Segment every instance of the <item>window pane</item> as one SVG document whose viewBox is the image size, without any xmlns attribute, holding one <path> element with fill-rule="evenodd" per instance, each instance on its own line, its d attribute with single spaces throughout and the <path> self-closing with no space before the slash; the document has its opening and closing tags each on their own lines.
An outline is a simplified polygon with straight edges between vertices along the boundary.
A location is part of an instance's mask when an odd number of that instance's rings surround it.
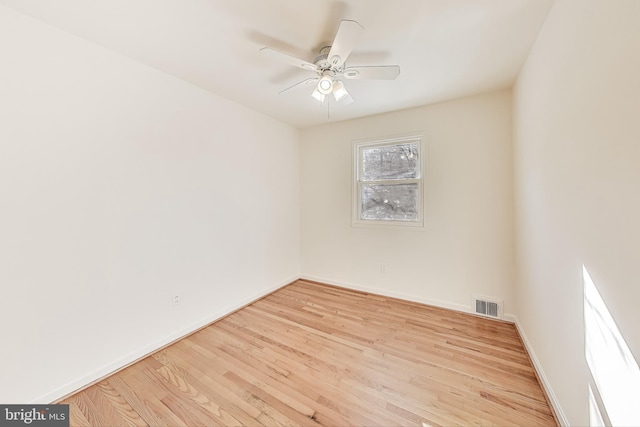
<svg viewBox="0 0 640 427">
<path fill-rule="evenodd" d="M 419 173 L 418 142 L 383 146 L 374 146 L 362 148 L 362 175 L 361 180 L 365 181 L 403 179 L 415 179 L 420 178 Z"/>
<path fill-rule="evenodd" d="M 412 183 L 410 184 L 395 184 L 391 185 L 363 184 L 361 187 L 361 219 L 368 220 L 416 221 L 418 220 L 418 183 Z"/>
</svg>

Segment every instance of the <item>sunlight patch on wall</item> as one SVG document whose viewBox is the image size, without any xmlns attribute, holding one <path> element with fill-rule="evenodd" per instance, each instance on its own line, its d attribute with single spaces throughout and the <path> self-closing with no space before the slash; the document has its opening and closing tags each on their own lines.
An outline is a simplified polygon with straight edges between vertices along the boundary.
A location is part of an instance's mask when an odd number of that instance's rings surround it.
<svg viewBox="0 0 640 427">
<path fill-rule="evenodd" d="M 640 369 L 607 307 L 591 278 L 585 266 L 583 266 L 585 339 L 585 356 L 603 406 L 597 412 L 591 414 L 596 418 L 592 420 L 592 426 L 602 422 L 602 417 L 608 418 L 612 425 L 619 426 L 640 426 L 640 407 L 638 398 L 640 394 Z M 593 391 L 590 390 L 590 405 L 598 405 L 593 396 Z"/>
<path fill-rule="evenodd" d="M 590 384 L 588 388 L 589 394 L 589 421 L 590 419 L 589 427 L 604 427 L 608 424 L 603 420 L 603 417 L 600 411 L 600 406 L 597 401 L 592 388 Z"/>
</svg>

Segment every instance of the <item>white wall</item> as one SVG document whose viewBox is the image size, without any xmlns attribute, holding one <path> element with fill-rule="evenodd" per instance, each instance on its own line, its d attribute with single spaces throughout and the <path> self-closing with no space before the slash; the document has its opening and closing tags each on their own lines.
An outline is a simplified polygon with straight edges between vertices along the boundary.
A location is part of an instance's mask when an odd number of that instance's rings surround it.
<svg viewBox="0 0 640 427">
<path fill-rule="evenodd" d="M 519 77 L 514 93 L 515 185 L 516 190 L 518 271 L 517 280 L 518 318 L 568 420 L 573 425 L 588 425 L 587 391 L 590 375 L 585 359 L 582 265 L 587 268 L 637 362 L 640 358 L 640 285 L 638 274 L 640 263 L 640 30 L 640 1 L 558 0 L 553 8 L 529 58 Z"/>
<path fill-rule="evenodd" d="M 506 312 L 513 310 L 512 287 L 514 278 L 511 125 L 511 91 L 501 91 L 428 106 L 344 122 L 332 123 L 302 131 L 301 166 L 302 170 L 301 269 L 303 277 L 464 310 L 469 310 L 471 292 L 504 299 Z M 425 230 L 351 227 L 352 140 L 386 137 L 413 131 L 426 131 L 425 210 Z M 381 264 L 387 265 L 387 273 L 381 273 Z"/>
<path fill-rule="evenodd" d="M 299 276 L 299 134 L 297 130 L 0 6 L 0 277 L 0 403 L 48 402 L 181 335 Z M 181 305 L 172 308 L 171 297 L 175 293 L 181 296 Z"/>
</svg>

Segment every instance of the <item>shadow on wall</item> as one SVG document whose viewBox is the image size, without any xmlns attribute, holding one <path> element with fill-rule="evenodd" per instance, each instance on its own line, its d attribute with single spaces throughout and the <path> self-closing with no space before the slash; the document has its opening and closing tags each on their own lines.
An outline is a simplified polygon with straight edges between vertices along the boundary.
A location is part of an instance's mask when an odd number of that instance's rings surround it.
<svg viewBox="0 0 640 427">
<path fill-rule="evenodd" d="M 607 307 L 591 278 L 585 266 L 583 266 L 584 306 L 585 346 L 585 356 L 592 378 L 592 382 L 589 386 L 589 404 L 590 426 L 596 426 L 612 425 L 617 426 L 640 426 L 640 371 L 639 367 Z"/>
</svg>

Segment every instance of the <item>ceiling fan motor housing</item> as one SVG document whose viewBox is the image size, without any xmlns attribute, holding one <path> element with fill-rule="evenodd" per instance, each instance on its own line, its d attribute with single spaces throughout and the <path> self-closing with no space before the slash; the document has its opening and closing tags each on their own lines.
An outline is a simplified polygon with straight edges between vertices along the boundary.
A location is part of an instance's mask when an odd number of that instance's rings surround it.
<svg viewBox="0 0 640 427">
<path fill-rule="evenodd" d="M 326 54 L 322 54 L 320 55 L 314 59 L 314 63 L 317 67 L 319 74 L 322 74 L 324 71 L 331 70 L 332 67 L 328 60 L 328 55 Z"/>
</svg>

